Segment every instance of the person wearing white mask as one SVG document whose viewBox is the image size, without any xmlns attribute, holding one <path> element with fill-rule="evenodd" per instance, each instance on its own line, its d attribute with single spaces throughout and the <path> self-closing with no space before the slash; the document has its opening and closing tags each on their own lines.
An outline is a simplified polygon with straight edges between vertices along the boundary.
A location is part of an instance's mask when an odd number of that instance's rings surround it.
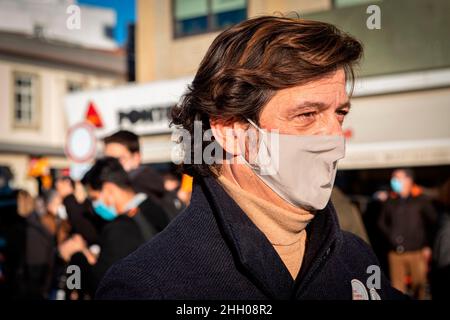
<svg viewBox="0 0 450 320">
<path fill-rule="evenodd" d="M 295 299 L 400 299 L 405 297 L 393 288 L 379 270 L 377 260 L 369 247 L 356 236 L 341 231 L 330 198 L 338 162 L 346 154 L 342 126 L 345 116 L 350 111 L 350 98 L 345 87 L 352 81 L 352 69 L 362 54 L 361 43 L 328 23 L 283 17 L 263 16 L 242 22 L 222 32 L 211 44 L 188 91 L 172 113 L 172 123 L 182 129 L 179 149 L 185 171 L 194 176 L 194 187 L 190 206 L 157 237 L 111 268 L 103 280 L 97 293 L 98 299 Z M 367 271 L 374 269 L 377 274 L 372 279 Z M 186 139 L 186 132 L 193 135 Z"/>
</svg>

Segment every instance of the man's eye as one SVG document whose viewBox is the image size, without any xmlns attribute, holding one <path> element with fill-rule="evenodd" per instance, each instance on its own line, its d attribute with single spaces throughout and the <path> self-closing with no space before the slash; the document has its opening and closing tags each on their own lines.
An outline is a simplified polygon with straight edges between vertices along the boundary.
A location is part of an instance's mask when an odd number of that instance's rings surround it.
<svg viewBox="0 0 450 320">
<path fill-rule="evenodd" d="M 306 112 L 308 113 L 303 113 L 297 116 L 301 119 L 304 120 L 308 120 L 312 119 L 315 116 L 316 112 Z"/>
<path fill-rule="evenodd" d="M 336 111 L 338 115 L 343 116 L 347 115 L 349 111 L 345 110 L 338 110 Z"/>
</svg>

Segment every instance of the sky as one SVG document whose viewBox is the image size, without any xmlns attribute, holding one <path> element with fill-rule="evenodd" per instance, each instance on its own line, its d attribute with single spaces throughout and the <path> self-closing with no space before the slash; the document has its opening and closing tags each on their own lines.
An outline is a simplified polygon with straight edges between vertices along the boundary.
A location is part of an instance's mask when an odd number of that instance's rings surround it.
<svg viewBox="0 0 450 320">
<path fill-rule="evenodd" d="M 111 8 L 115 9 L 116 13 L 117 20 L 117 24 L 114 30 L 114 35 L 117 42 L 121 45 L 125 44 L 127 35 L 127 25 L 135 21 L 136 14 L 135 13 L 135 0 L 79 0 L 77 1 L 81 6 L 82 4 L 101 7 Z"/>
</svg>

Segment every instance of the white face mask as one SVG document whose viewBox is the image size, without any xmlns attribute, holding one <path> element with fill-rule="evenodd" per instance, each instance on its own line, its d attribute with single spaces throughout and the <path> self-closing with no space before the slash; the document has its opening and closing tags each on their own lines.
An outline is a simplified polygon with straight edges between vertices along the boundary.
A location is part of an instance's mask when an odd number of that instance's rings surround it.
<svg viewBox="0 0 450 320">
<path fill-rule="evenodd" d="M 345 137 L 334 135 L 323 136 L 317 135 L 312 136 L 290 135 L 271 132 L 261 129 L 251 120 L 247 119 L 259 132 L 259 146 L 256 158 L 251 164 L 242 156 L 243 160 L 264 183 L 282 198 L 292 205 L 310 210 L 321 210 L 326 206 L 330 198 L 336 174 L 338 160 L 345 156 Z"/>
</svg>

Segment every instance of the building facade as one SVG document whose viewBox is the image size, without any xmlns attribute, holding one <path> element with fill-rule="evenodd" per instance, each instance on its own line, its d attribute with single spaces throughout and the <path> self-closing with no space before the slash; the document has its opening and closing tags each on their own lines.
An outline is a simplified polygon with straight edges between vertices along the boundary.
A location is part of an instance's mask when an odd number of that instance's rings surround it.
<svg viewBox="0 0 450 320">
<path fill-rule="evenodd" d="M 74 0 L 47 0 L 43 1 L 29 0 L 2 0 L 0 3 L 0 30 L 32 36 L 44 38 L 48 40 L 62 41 L 89 48 L 93 48 L 107 50 L 113 50 L 119 48 L 116 42 L 113 38 L 113 31 L 116 21 L 116 14 L 114 10 L 90 6 L 80 5 Z"/>
<path fill-rule="evenodd" d="M 136 81 L 143 82 L 170 79 L 193 75 L 210 44 L 220 31 L 230 24 L 237 23 L 246 18 L 269 13 L 311 12 L 331 9 L 331 0 L 198 0 L 137 0 L 136 54 Z"/>
<path fill-rule="evenodd" d="M 99 50 L 60 41 L 27 35 L 22 33 L 0 31 L 0 166 L 9 168 L 14 176 L 13 185 L 18 188 L 24 188 L 36 195 L 39 183 L 28 175 L 32 159 L 45 158 L 51 169 L 69 168 L 69 163 L 64 152 L 64 147 L 68 126 L 64 112 L 65 96 L 70 92 L 89 89 L 110 88 L 123 83 L 126 79 L 126 60 L 124 52 L 120 50 Z"/>
<path fill-rule="evenodd" d="M 418 0 L 378 1 L 356 0 L 303 0 L 299 1 L 279 0 L 137 0 L 136 42 L 136 80 L 142 83 L 193 76 L 208 47 L 219 32 L 229 25 L 250 17 L 266 14 L 286 14 L 333 23 L 357 38 L 363 43 L 365 51 L 363 60 L 357 72 L 358 78 L 352 102 L 352 110 L 345 124 L 347 139 L 347 157 L 340 163 L 341 169 L 360 169 L 391 168 L 399 166 L 444 166 L 450 164 L 450 127 L 447 122 L 450 117 L 450 44 L 446 38 L 450 23 L 445 15 L 450 11 L 450 2 L 443 0 L 422 1 Z M 166 138 L 154 136 L 143 137 L 144 142 L 156 140 L 159 146 Z M 143 156 L 151 162 L 151 156 Z"/>
</svg>

